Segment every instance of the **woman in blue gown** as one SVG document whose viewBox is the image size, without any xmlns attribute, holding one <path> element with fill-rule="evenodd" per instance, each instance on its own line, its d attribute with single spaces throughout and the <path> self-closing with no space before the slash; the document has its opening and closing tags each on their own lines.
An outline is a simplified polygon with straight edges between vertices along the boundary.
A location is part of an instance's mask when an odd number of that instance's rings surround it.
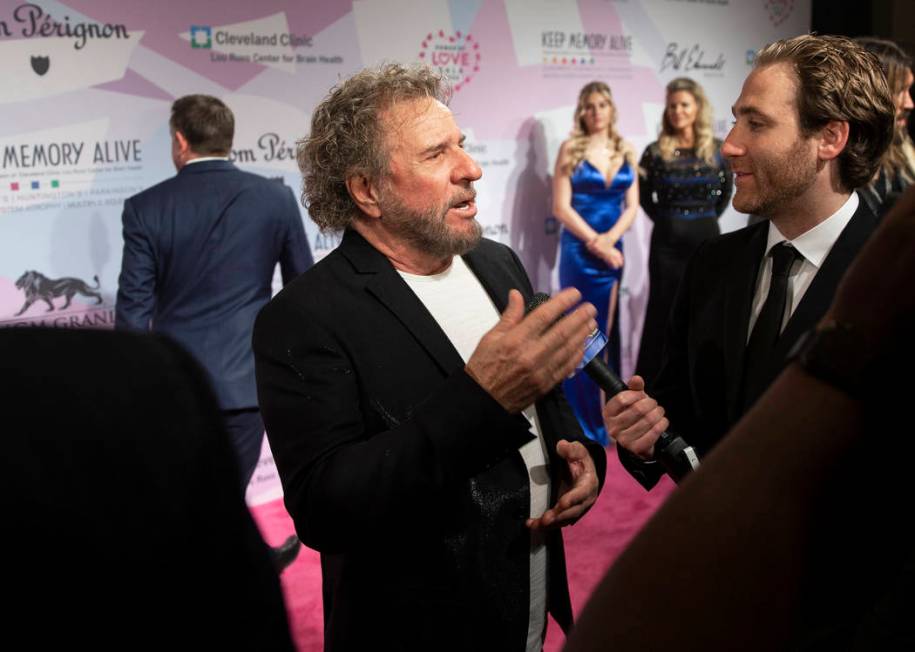
<svg viewBox="0 0 915 652">
<path fill-rule="evenodd" d="M 557 160 L 553 180 L 553 213 L 562 224 L 559 277 L 561 287 L 577 287 L 584 299 L 596 307 L 598 328 L 609 337 L 615 319 L 619 285 L 624 263 L 622 237 L 634 221 L 639 205 L 637 169 L 633 148 L 615 131 L 616 111 L 609 87 L 601 82 L 591 82 L 580 91 L 571 137 L 562 144 Z M 563 383 L 563 389 L 587 436 L 605 446 L 608 442 L 601 415 L 602 398 L 600 389 L 584 374 L 577 374 Z M 610 353 L 609 364 L 619 373 L 619 342 L 611 340 L 606 350 Z"/>
</svg>

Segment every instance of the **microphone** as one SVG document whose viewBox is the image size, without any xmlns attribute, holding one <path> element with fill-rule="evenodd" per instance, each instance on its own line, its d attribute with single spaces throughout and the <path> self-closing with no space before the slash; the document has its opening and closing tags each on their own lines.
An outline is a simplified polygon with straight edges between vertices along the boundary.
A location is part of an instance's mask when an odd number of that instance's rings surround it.
<svg viewBox="0 0 915 652">
<path fill-rule="evenodd" d="M 606 336 L 597 329 L 590 334 L 586 343 L 584 356 L 576 371 L 583 370 L 605 392 L 607 399 L 629 388 L 605 362 L 601 354 L 607 345 Z M 662 465 L 669 476 L 677 483 L 690 472 L 699 467 L 699 460 L 693 448 L 682 437 L 663 432 L 657 440 L 654 447 L 656 460 Z M 536 293 L 528 303 L 527 310 L 529 312 L 549 299 L 549 295 L 545 293 Z"/>
</svg>

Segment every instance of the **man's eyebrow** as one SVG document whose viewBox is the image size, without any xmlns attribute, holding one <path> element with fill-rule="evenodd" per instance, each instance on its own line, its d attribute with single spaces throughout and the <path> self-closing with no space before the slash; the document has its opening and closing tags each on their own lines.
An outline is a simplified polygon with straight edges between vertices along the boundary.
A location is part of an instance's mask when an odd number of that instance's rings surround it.
<svg viewBox="0 0 915 652">
<path fill-rule="evenodd" d="M 447 145 L 447 141 L 441 141 L 422 150 L 421 153 L 422 156 L 433 154 L 446 149 Z"/>
<path fill-rule="evenodd" d="M 732 106 L 732 114 L 736 117 L 740 116 L 753 117 L 766 120 L 771 120 L 770 116 L 765 113 L 756 107 L 750 105 L 740 107 Z"/>
<path fill-rule="evenodd" d="M 445 150 L 449 145 L 448 139 L 430 146 L 421 151 L 422 156 L 430 155 Z M 462 148 L 466 139 L 466 135 L 462 134 L 459 139 L 458 144 Z"/>
</svg>

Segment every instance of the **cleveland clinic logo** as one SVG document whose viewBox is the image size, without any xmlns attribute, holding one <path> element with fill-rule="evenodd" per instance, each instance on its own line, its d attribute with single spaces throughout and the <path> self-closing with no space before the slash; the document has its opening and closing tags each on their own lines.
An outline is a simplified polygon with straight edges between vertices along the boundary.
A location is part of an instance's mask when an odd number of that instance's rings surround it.
<svg viewBox="0 0 915 652">
<path fill-rule="evenodd" d="M 479 43 L 470 35 L 457 31 L 452 34 L 446 34 L 442 29 L 435 33 L 429 33 L 420 45 L 419 59 L 437 70 L 451 83 L 455 92 L 459 91 L 462 87 L 469 83 L 480 69 L 481 55 L 479 49 Z"/>
<path fill-rule="evenodd" d="M 224 48 L 229 46 L 242 47 L 256 47 L 311 48 L 313 44 L 313 38 L 306 34 L 280 33 L 259 33 L 251 31 L 234 31 L 224 28 L 214 30 L 211 26 L 199 25 L 191 25 L 189 30 L 190 44 L 193 49 L 213 49 L 214 44 Z"/>
<path fill-rule="evenodd" d="M 212 29 L 208 26 L 200 26 L 192 25 L 190 28 L 190 39 L 191 47 L 195 49 L 211 49 L 212 45 Z"/>
</svg>

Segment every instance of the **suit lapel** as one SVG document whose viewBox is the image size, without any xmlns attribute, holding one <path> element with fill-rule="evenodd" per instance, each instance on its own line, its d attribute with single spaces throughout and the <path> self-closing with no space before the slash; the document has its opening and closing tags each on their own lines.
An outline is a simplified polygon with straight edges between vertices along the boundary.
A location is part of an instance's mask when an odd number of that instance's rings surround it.
<svg viewBox="0 0 915 652">
<path fill-rule="evenodd" d="M 496 266 L 483 255 L 478 247 L 462 257 L 470 270 L 480 282 L 482 286 L 489 296 L 500 315 L 507 306 L 509 290 L 520 287 L 511 283 L 511 276 L 503 273 L 496 273 Z"/>
<path fill-rule="evenodd" d="M 525 304 L 530 299 L 529 292 L 525 290 L 526 286 L 520 275 L 524 274 L 523 269 L 507 264 L 508 258 L 499 259 L 484 253 L 484 247 L 479 246 L 461 257 L 489 296 L 500 316 L 507 306 L 510 289 L 518 289 L 524 296 Z M 541 424 L 541 434 L 544 439 L 551 464 L 557 463 L 554 454 L 557 438 L 556 433 L 561 432 L 561 428 L 555 423 L 556 411 L 543 410 L 541 403 L 546 397 L 534 404 Z M 515 418 L 520 428 L 529 429 L 530 425 L 522 414 L 516 414 Z M 522 456 L 518 453 L 513 456 L 516 464 L 524 464 Z M 558 482 L 554 474 L 552 492 L 558 491 Z M 534 439 L 534 435 L 531 431 L 529 439 Z M 556 500 L 554 494 L 550 501 Z"/>
<path fill-rule="evenodd" d="M 387 259 L 354 230 L 347 230 L 339 248 L 342 255 L 348 259 L 358 273 L 366 275 L 365 290 L 383 304 L 434 360 L 444 373 L 448 374 L 464 366 L 464 361 L 436 321 Z"/>
<path fill-rule="evenodd" d="M 752 299 L 754 295 L 757 276 L 767 240 L 768 222 L 763 222 L 756 226 L 754 232 L 749 235 L 749 239 L 743 252 L 737 252 L 733 257 L 733 263 L 727 271 L 732 279 L 728 286 L 725 310 L 724 341 L 728 419 L 734 421 L 740 410 L 740 391 L 743 379 L 743 369 Z"/>
<path fill-rule="evenodd" d="M 827 255 L 798 306 L 790 318 L 780 337 L 773 356 L 773 364 L 777 364 L 779 369 L 793 343 L 807 330 L 813 327 L 825 313 L 831 303 L 840 280 L 851 263 L 877 225 L 877 219 L 862 200 L 858 208 Z"/>
</svg>

